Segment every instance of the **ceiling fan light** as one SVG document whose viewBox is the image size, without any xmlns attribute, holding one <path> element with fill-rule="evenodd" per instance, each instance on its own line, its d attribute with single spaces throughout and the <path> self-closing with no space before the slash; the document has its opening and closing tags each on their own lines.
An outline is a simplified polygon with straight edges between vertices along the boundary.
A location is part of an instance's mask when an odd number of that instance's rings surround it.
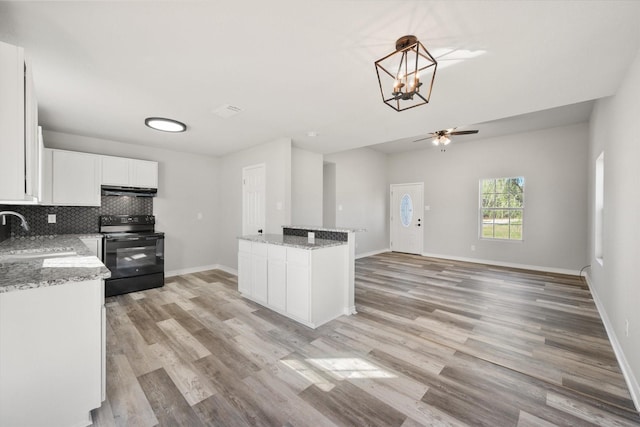
<svg viewBox="0 0 640 427">
<path fill-rule="evenodd" d="M 145 124 L 146 126 L 156 130 L 175 133 L 184 132 L 186 129 L 186 125 L 183 123 L 172 119 L 157 117 L 150 117 L 145 119 Z"/>
</svg>

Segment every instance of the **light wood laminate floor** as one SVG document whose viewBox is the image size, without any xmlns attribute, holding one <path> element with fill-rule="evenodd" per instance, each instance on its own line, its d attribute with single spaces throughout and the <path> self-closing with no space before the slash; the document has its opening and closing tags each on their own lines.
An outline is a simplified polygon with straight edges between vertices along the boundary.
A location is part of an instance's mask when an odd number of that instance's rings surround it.
<svg viewBox="0 0 640 427">
<path fill-rule="evenodd" d="M 95 426 L 243 426 L 406 426 L 433 425 L 537 426 L 564 425 L 640 426 L 640 418 L 634 408 L 605 331 L 586 284 L 578 277 L 519 270 L 388 252 L 356 261 L 356 315 L 344 316 L 313 331 L 238 296 L 236 277 L 217 270 L 169 278 L 162 288 L 107 299 L 107 401 L 93 413 Z"/>
</svg>

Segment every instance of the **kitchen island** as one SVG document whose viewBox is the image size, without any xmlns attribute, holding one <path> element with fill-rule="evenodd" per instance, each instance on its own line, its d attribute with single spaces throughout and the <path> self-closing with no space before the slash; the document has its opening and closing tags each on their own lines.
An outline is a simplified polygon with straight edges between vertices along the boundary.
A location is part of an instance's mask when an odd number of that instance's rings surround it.
<svg viewBox="0 0 640 427">
<path fill-rule="evenodd" d="M 238 270 L 238 290 L 243 296 L 309 327 L 315 328 L 344 314 L 350 314 L 347 295 L 348 291 L 348 245 L 346 241 L 340 240 L 315 238 L 312 242 L 306 237 L 290 235 L 266 234 L 239 237 Z"/>
<path fill-rule="evenodd" d="M 101 406 L 105 390 L 105 340 L 104 279 L 110 276 L 110 272 L 79 238 L 92 236 L 64 235 L 60 236 L 9 240 L 0 242 L 0 425 L 5 426 L 79 426 L 91 424 L 90 410 Z"/>
</svg>

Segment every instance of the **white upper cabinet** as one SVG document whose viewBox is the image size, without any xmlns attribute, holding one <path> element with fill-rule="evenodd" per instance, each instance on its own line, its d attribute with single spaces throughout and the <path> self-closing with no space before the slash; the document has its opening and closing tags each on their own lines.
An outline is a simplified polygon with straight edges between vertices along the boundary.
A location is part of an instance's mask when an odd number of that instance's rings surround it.
<svg viewBox="0 0 640 427">
<path fill-rule="evenodd" d="M 44 166 L 45 179 L 43 204 L 71 206 L 101 206 L 101 199 L 100 181 L 101 177 L 101 167 L 100 156 L 84 153 L 60 150 L 45 149 Z"/>
<path fill-rule="evenodd" d="M 0 153 L 0 203 L 11 204 L 18 204 L 37 203 L 40 195 L 39 178 L 39 157 L 37 105 L 33 85 L 31 70 L 22 48 L 0 42 Z"/>
<path fill-rule="evenodd" d="M 102 185 L 109 185 L 148 188 L 158 188 L 158 166 L 157 162 L 109 156 L 101 156 L 102 160 Z"/>
<path fill-rule="evenodd" d="M 102 185 L 112 185 L 125 186 L 129 185 L 130 177 L 130 159 L 117 157 L 106 156 L 102 156 Z"/>
<path fill-rule="evenodd" d="M 158 188 L 158 162 L 139 160 L 132 160 L 131 164 L 132 166 L 132 182 L 134 187 L 153 188 Z"/>
</svg>

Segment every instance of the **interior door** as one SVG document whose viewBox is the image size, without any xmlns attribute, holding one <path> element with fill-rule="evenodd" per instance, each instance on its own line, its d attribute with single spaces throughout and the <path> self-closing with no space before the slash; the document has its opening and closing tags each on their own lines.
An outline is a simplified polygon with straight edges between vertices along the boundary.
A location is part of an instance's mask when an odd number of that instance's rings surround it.
<svg viewBox="0 0 640 427">
<path fill-rule="evenodd" d="M 243 235 L 250 235 L 257 234 L 264 231 L 265 225 L 265 184 L 266 180 L 265 175 L 265 164 L 243 167 Z"/>
<path fill-rule="evenodd" d="M 423 183 L 409 183 L 407 184 L 392 184 L 390 198 L 391 202 L 390 221 L 390 247 L 392 251 L 417 254 L 421 254 L 423 250 Z"/>
</svg>

